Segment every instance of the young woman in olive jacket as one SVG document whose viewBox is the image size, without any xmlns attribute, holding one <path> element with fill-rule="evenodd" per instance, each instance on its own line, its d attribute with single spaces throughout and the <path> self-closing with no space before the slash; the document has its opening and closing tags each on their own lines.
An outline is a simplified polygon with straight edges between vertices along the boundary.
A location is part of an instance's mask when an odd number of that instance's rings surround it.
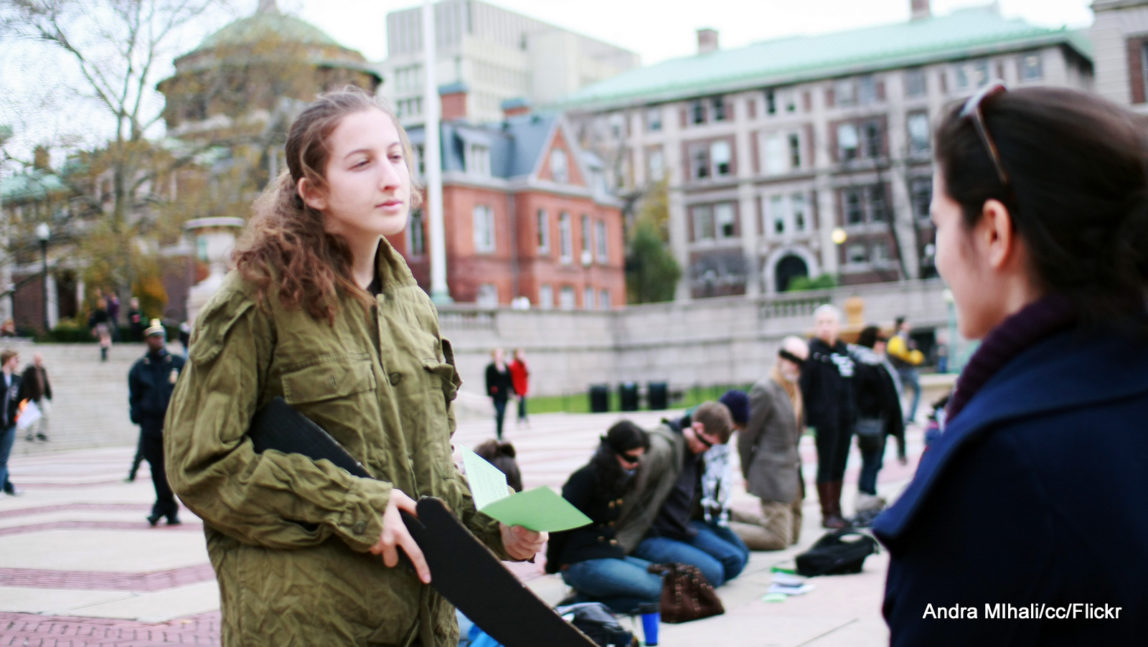
<svg viewBox="0 0 1148 647">
<path fill-rule="evenodd" d="M 197 318 L 188 365 L 177 386 L 168 415 L 165 445 L 170 483 L 186 505 L 204 520 L 208 551 L 221 588 L 223 645 L 412 645 L 443 647 L 458 644 L 454 609 L 428 586 L 430 576 L 424 558 L 400 518 L 400 509 L 414 513 L 417 497 L 440 497 L 479 538 L 503 558 L 527 559 L 541 547 L 546 535 L 504 526 L 475 510 L 467 485 L 452 463 L 450 437 L 455 425 L 450 405 L 460 383 L 448 342 L 441 338 L 435 308 L 384 236 L 402 232 L 410 209 L 421 201 L 411 182 L 409 141 L 394 116 L 362 91 L 351 89 L 324 95 L 307 107 L 290 127 L 286 147 L 287 170 L 255 205 L 255 216 L 234 255 L 237 267 Z M 325 429 L 376 478 L 357 478 L 325 461 L 271 451 L 257 455 L 245 434 L 255 412 L 277 395 Z M 402 550 L 416 569 L 396 568 Z"/>
</svg>

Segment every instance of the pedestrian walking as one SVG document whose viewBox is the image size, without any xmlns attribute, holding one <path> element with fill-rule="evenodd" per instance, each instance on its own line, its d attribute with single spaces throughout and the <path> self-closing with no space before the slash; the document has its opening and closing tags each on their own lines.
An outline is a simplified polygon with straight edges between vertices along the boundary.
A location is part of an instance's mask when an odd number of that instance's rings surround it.
<svg viewBox="0 0 1148 647">
<path fill-rule="evenodd" d="M 0 483 L 5 494 L 18 495 L 23 492 L 11 483 L 8 465 L 16 434 L 16 424 L 19 411 L 21 377 L 15 373 L 19 363 L 19 355 L 14 349 L 4 349 L 0 354 L 0 375 L 2 379 L 0 395 Z"/>
<path fill-rule="evenodd" d="M 96 307 L 89 318 L 89 326 L 93 336 L 97 338 L 99 343 L 101 361 L 107 361 L 109 352 L 111 345 L 111 329 L 110 316 L 107 309 L 107 302 L 103 297 L 99 297 L 96 303 Z"/>
<path fill-rule="evenodd" d="M 485 382 L 487 394 L 490 398 L 494 407 L 496 438 L 502 440 L 503 432 L 506 408 L 509 398 L 514 394 L 514 387 L 509 368 L 504 359 L 504 354 L 502 348 L 496 348 L 491 352 L 492 360 L 487 366 L 485 372 Z"/>
<path fill-rule="evenodd" d="M 936 229 L 936 267 L 952 293 L 961 337 L 981 342 L 960 374 L 948 404 L 944 430 L 923 455 L 912 482 L 872 528 L 891 556 L 882 610 L 894 645 L 1142 645 L 1148 632 L 1148 603 L 1142 575 L 1148 571 L 1148 519 L 1141 494 L 1148 490 L 1148 307 L 1148 139 L 1141 116 L 1089 92 L 1035 85 L 1012 89 L 995 82 L 941 114 L 936 131 L 931 217 Z"/>
<path fill-rule="evenodd" d="M 140 426 L 140 450 L 150 469 L 156 498 L 147 520 L 153 528 L 161 518 L 166 518 L 168 525 L 179 525 L 178 506 L 166 475 L 163 445 L 164 421 L 173 391 L 184 365 L 183 358 L 168 352 L 166 348 L 166 332 L 160 320 L 154 318 L 144 332 L 148 352 L 135 362 L 129 372 L 130 421 Z"/>
<path fill-rule="evenodd" d="M 410 208 L 420 206 L 421 196 L 412 182 L 411 146 L 396 116 L 362 89 L 350 88 L 322 95 L 304 108 L 288 129 L 284 159 L 288 168 L 256 201 L 247 232 L 233 254 L 236 267 L 195 320 L 188 370 L 176 386 L 165 440 L 170 480 L 183 501 L 203 519 L 209 552 L 221 590 L 223 645 L 408 645 L 456 647 L 459 631 L 452 607 L 432 588 L 425 558 L 401 519 L 400 510 L 416 515 L 415 497 L 439 497 L 477 537 L 502 559 L 531 559 L 546 540 L 546 534 L 504 525 L 476 511 L 465 479 L 451 461 L 452 403 L 460 384 L 449 342 L 441 337 L 435 306 L 387 239 L 405 230 Z M 377 479 L 358 477 L 325 461 L 273 451 L 256 453 L 246 435 L 259 407 L 277 397 L 324 429 Z M 402 553 L 413 568 L 398 567 Z"/>
<path fill-rule="evenodd" d="M 37 440 L 45 442 L 49 441 L 49 421 L 51 414 L 52 389 L 50 381 L 43 363 L 43 355 L 37 351 L 33 356 L 33 362 L 27 366 L 21 377 L 21 385 L 23 389 L 22 401 L 25 397 L 39 409 L 39 419 L 27 426 L 25 440 L 30 441 Z"/>
<path fill-rule="evenodd" d="M 916 348 L 916 344 L 910 336 L 911 326 L 903 315 L 895 318 L 894 327 L 894 334 L 887 343 L 886 353 L 897 372 L 901 387 L 912 391 L 911 399 L 903 421 L 906 426 L 914 423 L 921 396 L 921 388 L 919 376 L 919 367 L 924 363 L 924 354 Z"/>
<path fill-rule="evenodd" d="M 520 348 L 514 348 L 512 359 L 507 366 L 511 375 L 512 385 L 517 397 L 517 415 L 516 424 L 529 426 L 527 414 L 527 395 L 529 388 L 529 380 L 530 372 L 524 357 L 524 351 Z"/>
</svg>

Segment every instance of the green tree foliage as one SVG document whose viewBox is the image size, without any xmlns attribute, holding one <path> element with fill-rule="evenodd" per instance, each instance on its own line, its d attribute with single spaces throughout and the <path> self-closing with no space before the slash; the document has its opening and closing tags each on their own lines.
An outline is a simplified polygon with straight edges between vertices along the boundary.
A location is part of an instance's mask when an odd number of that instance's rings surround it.
<svg viewBox="0 0 1148 647">
<path fill-rule="evenodd" d="M 797 276 L 790 281 L 789 286 L 786 291 L 790 292 L 812 290 L 830 289 L 836 286 L 836 281 L 833 275 L 827 274 L 821 274 L 820 276 L 812 278 L 807 276 Z"/>
<path fill-rule="evenodd" d="M 645 197 L 638 214 L 629 233 L 626 267 L 627 296 L 630 303 L 653 303 L 673 300 L 676 287 L 682 273 L 681 268 L 668 248 L 668 191 L 666 181 L 662 182 L 653 187 Z"/>
</svg>

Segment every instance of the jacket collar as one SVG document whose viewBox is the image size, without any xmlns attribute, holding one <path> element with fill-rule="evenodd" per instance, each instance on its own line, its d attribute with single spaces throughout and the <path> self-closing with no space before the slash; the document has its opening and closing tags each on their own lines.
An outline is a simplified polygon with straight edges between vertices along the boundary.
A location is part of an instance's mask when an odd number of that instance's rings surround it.
<svg viewBox="0 0 1148 647">
<path fill-rule="evenodd" d="M 1077 329 L 1052 336 L 1021 353 L 990 379 L 959 415 L 952 420 L 936 443 L 922 457 L 915 476 L 895 504 L 877 518 L 873 526 L 874 532 L 886 543 L 899 537 L 911 523 L 936 482 L 965 445 L 975 441 L 1001 423 L 1047 413 L 1097 404 L 1148 393 L 1148 344 L 1129 341 L 1126 337 L 1095 331 L 1087 335 Z"/>
</svg>

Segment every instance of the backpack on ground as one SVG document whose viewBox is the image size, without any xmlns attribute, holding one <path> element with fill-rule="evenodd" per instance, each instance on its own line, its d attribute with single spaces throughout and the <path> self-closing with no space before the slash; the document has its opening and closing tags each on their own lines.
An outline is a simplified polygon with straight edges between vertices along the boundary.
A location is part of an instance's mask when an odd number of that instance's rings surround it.
<svg viewBox="0 0 1148 647">
<path fill-rule="evenodd" d="M 798 574 L 805 576 L 813 576 L 857 573 L 861 572 L 864 561 L 866 557 L 877 552 L 878 548 L 876 540 L 868 534 L 852 529 L 842 529 L 827 533 L 819 539 L 806 551 L 796 556 L 795 560 Z"/>
</svg>

